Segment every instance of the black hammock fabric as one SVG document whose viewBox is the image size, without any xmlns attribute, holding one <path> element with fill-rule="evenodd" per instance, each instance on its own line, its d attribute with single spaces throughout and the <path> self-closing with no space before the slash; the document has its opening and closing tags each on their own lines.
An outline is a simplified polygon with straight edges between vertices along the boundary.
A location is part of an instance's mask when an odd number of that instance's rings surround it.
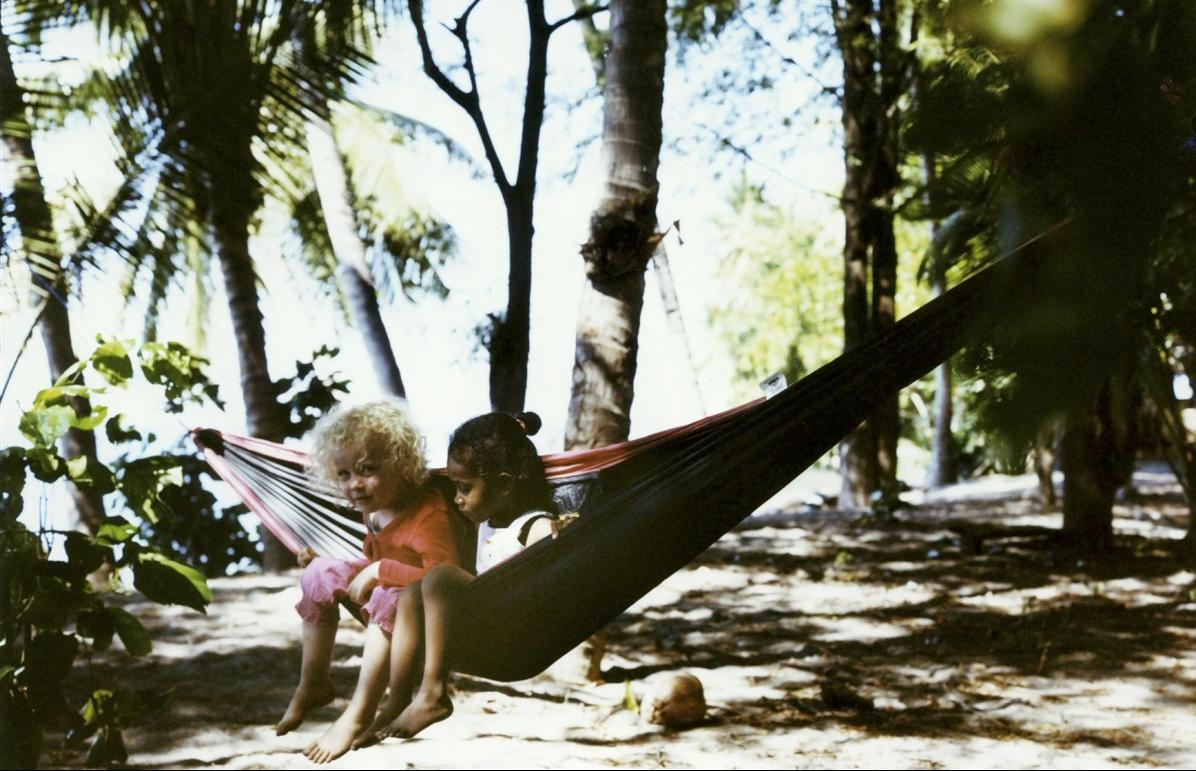
<svg viewBox="0 0 1196 771">
<path fill-rule="evenodd" d="M 667 442 L 598 473 L 601 492 L 582 505 L 581 517 L 555 540 L 543 540 L 477 579 L 463 590 L 453 620 L 453 667 L 458 671 L 507 682 L 532 677 L 605 625 L 675 571 L 686 565 L 836 444 L 890 396 L 930 371 L 995 321 L 1017 260 L 1008 258 L 966 280 L 881 333 L 765 401 L 706 428 Z"/>
<path fill-rule="evenodd" d="M 555 455 L 556 477 L 567 484 L 587 477 L 589 490 L 580 504 L 580 517 L 556 539 L 545 539 L 487 572 L 462 589 L 452 615 L 453 669 L 494 680 L 513 681 L 533 676 L 609 622 L 670 575 L 686 565 L 841 440 L 890 396 L 925 374 L 1002 317 L 1013 313 L 1011 283 L 1033 282 L 1032 276 L 1018 275 L 1031 256 L 1024 246 L 1019 252 L 982 271 L 775 396 L 677 430 L 586 454 L 582 468 L 606 453 L 618 460 L 594 465 L 598 471 L 568 471 L 571 457 Z M 354 555 L 363 527 L 336 500 L 333 492 L 312 487 L 303 472 L 304 454 L 260 440 L 241 438 L 224 448 L 218 432 L 194 431 L 214 469 L 266 520 L 293 550 L 301 544 L 321 545 L 320 552 Z"/>
</svg>

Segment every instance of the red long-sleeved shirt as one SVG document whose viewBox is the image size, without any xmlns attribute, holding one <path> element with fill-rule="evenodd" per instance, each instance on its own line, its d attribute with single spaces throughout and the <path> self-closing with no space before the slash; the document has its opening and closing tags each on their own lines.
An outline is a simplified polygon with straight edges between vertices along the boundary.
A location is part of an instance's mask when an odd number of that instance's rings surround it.
<svg viewBox="0 0 1196 771">
<path fill-rule="evenodd" d="M 379 585 L 401 587 L 420 579 L 432 568 L 441 564 L 459 565 L 459 554 L 456 534 L 447 504 L 442 495 L 435 489 L 424 490 L 423 499 L 413 506 L 406 515 L 394 519 L 374 535 L 367 535 L 363 543 L 364 555 L 372 562 L 379 561 Z"/>
</svg>

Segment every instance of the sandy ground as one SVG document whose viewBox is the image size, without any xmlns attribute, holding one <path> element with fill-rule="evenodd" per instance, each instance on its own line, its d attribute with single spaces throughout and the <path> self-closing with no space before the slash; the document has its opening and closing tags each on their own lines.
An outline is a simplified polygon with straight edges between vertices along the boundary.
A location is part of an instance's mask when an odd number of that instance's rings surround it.
<svg viewBox="0 0 1196 771">
<path fill-rule="evenodd" d="M 1057 526 L 1059 517 L 1028 498 L 1029 479 L 997 480 L 946 491 L 882 523 L 794 503 L 757 514 L 632 608 L 611 627 L 605 686 L 572 686 L 560 670 L 514 685 L 463 677 L 455 679 L 457 714 L 411 741 L 393 740 L 348 754 L 330 765 L 337 768 L 470 767 L 867 767 L 1196 767 L 1196 575 L 1171 555 L 1186 526 L 1186 511 L 1167 476 L 1146 469 L 1137 480 L 1140 492 L 1117 508 L 1118 553 L 1098 563 L 1060 556 L 1044 538 L 995 539 L 976 544 L 948 526 L 953 519 L 977 525 Z M 162 693 L 161 702 L 125 732 L 134 768 L 310 768 L 300 750 L 323 732 L 345 704 L 345 697 L 318 711 L 294 734 L 275 738 L 272 727 L 288 702 L 299 668 L 296 575 L 223 578 L 212 582 L 215 598 L 207 615 L 130 601 L 127 606 L 152 629 L 154 652 L 124 666 L 126 682 Z M 654 675 L 689 670 L 705 683 L 708 719 L 696 728 L 676 732 L 642 724 L 623 704 L 626 687 L 642 698 Z M 355 680 L 363 631 L 348 619 L 342 623 L 333 675 L 340 696 L 347 697 Z M 44 767 L 80 767 L 83 754 L 51 749 L 43 757 Z M 110 663 L 100 657 L 91 675 L 102 680 Z"/>
</svg>

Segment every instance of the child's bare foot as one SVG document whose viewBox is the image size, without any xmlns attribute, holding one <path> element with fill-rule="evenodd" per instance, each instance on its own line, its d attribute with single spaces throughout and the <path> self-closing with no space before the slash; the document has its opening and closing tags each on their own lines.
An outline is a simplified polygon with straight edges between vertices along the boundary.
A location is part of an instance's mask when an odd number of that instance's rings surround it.
<svg viewBox="0 0 1196 771">
<path fill-rule="evenodd" d="M 341 756 L 350 749 L 355 738 L 360 735 L 364 727 L 364 720 L 357 717 L 346 710 L 321 737 L 305 749 L 304 755 L 312 761 L 320 764 L 327 763 Z"/>
<path fill-rule="evenodd" d="M 387 735 L 409 738 L 413 737 L 429 726 L 450 717 L 454 709 L 446 691 L 433 694 L 421 691 L 390 726 Z"/>
<path fill-rule="evenodd" d="M 328 679 L 307 687 L 301 682 L 294 694 L 286 712 L 275 727 L 276 735 L 284 735 L 297 727 L 302 723 L 308 712 L 331 702 L 335 697 L 332 681 Z"/>
<path fill-rule="evenodd" d="M 376 744 L 392 734 L 390 730 L 391 724 L 410 703 L 410 699 L 393 699 L 388 696 L 380 706 L 376 716 L 368 728 L 353 741 L 352 748 L 356 749 Z"/>
</svg>

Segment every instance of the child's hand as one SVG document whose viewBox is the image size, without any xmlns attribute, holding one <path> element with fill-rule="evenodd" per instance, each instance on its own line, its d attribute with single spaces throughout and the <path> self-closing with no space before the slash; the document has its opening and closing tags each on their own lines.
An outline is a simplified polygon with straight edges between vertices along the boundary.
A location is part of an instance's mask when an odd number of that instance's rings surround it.
<svg viewBox="0 0 1196 771">
<path fill-rule="evenodd" d="M 556 539 L 562 531 L 575 522 L 580 516 L 578 513 L 574 512 L 563 515 L 556 519 L 551 521 L 551 538 Z"/>
<path fill-rule="evenodd" d="M 310 547 L 303 547 L 296 555 L 299 568 L 305 568 L 319 555 Z"/>
<path fill-rule="evenodd" d="M 353 580 L 348 587 L 349 596 L 351 601 L 359 605 L 364 605 L 368 600 L 379 579 L 380 562 L 374 562 L 361 571 Z"/>
</svg>

